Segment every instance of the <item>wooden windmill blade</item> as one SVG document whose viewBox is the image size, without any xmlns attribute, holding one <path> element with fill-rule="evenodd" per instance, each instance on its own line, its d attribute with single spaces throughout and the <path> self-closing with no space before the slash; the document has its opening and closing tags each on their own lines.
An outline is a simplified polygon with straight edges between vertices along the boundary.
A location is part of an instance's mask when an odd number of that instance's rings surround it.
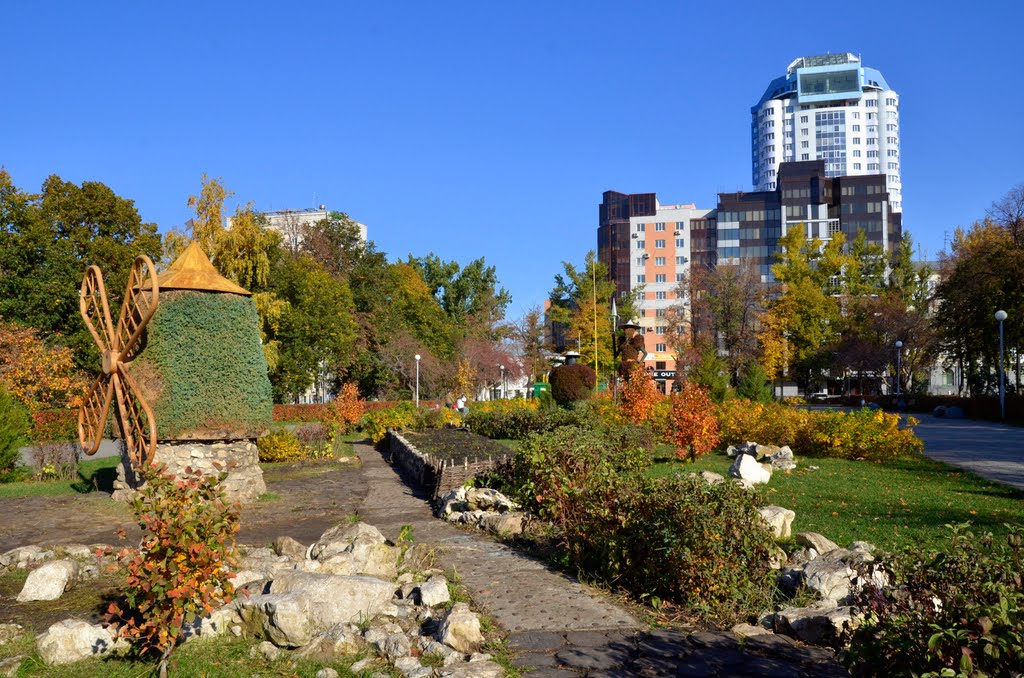
<svg viewBox="0 0 1024 678">
<path fill-rule="evenodd" d="M 116 332 L 116 336 L 120 346 L 119 352 L 123 360 L 130 360 L 144 329 L 157 307 L 159 292 L 159 286 L 154 264 L 148 256 L 140 255 L 134 261 L 127 285 Z"/>
<path fill-rule="evenodd" d="M 158 303 L 159 287 L 154 265 L 148 256 L 143 255 L 136 258 L 131 271 L 116 331 L 112 323 L 101 271 L 96 265 L 88 268 L 81 288 L 80 309 L 83 318 L 103 356 L 102 372 L 79 411 L 79 439 L 86 454 L 93 454 L 100 446 L 112 400 L 116 405 L 119 425 L 131 462 L 138 467 L 149 465 L 156 447 L 156 422 L 151 410 L 128 371 L 128 362 L 133 356 L 146 325 L 155 311 Z"/>
</svg>

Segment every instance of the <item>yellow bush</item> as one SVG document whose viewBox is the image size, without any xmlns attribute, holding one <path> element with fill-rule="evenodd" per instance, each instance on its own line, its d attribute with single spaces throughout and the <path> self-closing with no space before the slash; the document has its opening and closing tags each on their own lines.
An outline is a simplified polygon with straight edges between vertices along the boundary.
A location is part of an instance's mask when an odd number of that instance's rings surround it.
<svg viewBox="0 0 1024 678">
<path fill-rule="evenodd" d="M 259 454 L 259 461 L 265 463 L 298 461 L 305 458 L 306 454 L 296 435 L 286 429 L 281 429 L 257 440 L 257 446 Z"/>
</svg>

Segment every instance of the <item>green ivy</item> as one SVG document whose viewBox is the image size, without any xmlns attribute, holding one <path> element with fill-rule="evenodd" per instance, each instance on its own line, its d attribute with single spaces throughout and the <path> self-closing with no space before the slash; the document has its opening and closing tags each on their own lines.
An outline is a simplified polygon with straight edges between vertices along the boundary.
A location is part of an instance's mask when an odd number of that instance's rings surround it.
<svg viewBox="0 0 1024 678">
<path fill-rule="evenodd" d="M 161 294 L 158 309 L 148 325 L 145 347 L 130 369 L 147 396 L 157 422 L 159 438 L 211 437 L 254 437 L 269 427 L 272 420 L 272 397 L 266 362 L 260 344 L 257 311 L 251 298 L 238 295 L 189 291 L 170 291 Z"/>
</svg>

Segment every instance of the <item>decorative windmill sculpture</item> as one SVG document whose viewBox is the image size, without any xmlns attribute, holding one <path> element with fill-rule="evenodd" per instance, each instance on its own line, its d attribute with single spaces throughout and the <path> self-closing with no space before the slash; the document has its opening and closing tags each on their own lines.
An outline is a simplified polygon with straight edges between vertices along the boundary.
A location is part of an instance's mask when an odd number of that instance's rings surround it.
<svg viewBox="0 0 1024 678">
<path fill-rule="evenodd" d="M 88 396 L 79 411 L 79 437 L 84 453 L 90 456 L 97 451 L 104 434 L 112 401 L 115 405 L 120 431 L 130 460 L 138 469 L 148 465 L 152 459 L 157 440 L 156 422 L 151 409 L 131 375 L 129 365 L 138 352 L 146 325 L 156 311 L 159 297 L 159 285 L 154 265 L 149 257 L 143 255 L 136 258 L 131 269 L 117 326 L 112 323 L 109 304 L 100 267 L 89 265 L 82 283 L 80 297 L 80 313 L 102 355 L 102 373 L 93 384 Z"/>
</svg>

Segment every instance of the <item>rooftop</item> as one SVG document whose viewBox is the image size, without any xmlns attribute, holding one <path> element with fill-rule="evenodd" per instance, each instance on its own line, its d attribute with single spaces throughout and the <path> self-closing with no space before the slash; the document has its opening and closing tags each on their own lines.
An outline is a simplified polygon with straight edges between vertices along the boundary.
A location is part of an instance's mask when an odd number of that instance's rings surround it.
<svg viewBox="0 0 1024 678">
<path fill-rule="evenodd" d="M 803 68 L 836 65 L 841 65 L 851 63 L 860 63 L 860 57 L 851 53 L 841 53 L 833 54 L 829 53 L 824 55 L 806 56 L 795 59 L 787 68 L 787 74 L 792 74 L 796 69 Z"/>
</svg>

